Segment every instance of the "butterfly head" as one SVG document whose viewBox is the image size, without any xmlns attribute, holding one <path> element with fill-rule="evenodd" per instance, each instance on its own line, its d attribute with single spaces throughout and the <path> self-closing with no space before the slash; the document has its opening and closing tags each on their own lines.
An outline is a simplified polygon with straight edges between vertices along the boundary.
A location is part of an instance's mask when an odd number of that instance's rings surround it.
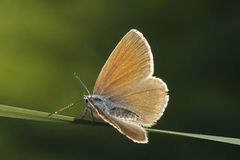
<svg viewBox="0 0 240 160">
<path fill-rule="evenodd" d="M 83 98 L 86 104 L 90 103 L 91 99 L 91 95 L 84 95 Z"/>
<path fill-rule="evenodd" d="M 97 102 L 99 101 L 96 101 L 94 95 L 84 95 L 83 98 L 85 102 L 87 105 L 87 107 L 92 108 L 94 107 L 92 106 L 99 104 Z"/>
</svg>

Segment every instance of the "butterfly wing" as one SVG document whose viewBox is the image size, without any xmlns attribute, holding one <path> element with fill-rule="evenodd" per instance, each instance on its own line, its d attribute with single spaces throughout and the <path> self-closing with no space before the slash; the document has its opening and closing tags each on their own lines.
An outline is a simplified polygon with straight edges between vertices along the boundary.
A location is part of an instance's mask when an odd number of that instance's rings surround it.
<svg viewBox="0 0 240 160">
<path fill-rule="evenodd" d="M 148 141 L 147 134 L 144 128 L 141 127 L 133 123 L 127 123 L 118 118 L 111 116 L 104 112 L 99 108 L 93 105 L 92 106 L 101 118 L 108 123 L 118 130 L 121 133 L 125 135 L 129 138 L 135 142 L 140 143 L 147 143 Z"/>
<path fill-rule="evenodd" d="M 168 97 L 167 93 L 168 89 L 165 83 L 160 79 L 152 76 L 153 74 L 153 59 L 151 50 L 149 44 L 140 32 L 136 30 L 130 30 L 122 39 L 118 44 L 111 54 L 101 71 L 94 86 L 93 95 L 100 95 L 105 98 L 105 100 L 134 113 L 138 116 L 138 119 L 134 121 L 122 120 L 107 113 L 103 112 L 98 112 L 103 119 L 115 127 L 122 133 L 126 135 L 131 139 L 138 141 L 146 141 L 147 136 L 145 130 L 140 126 L 151 126 L 160 118 L 163 113 L 168 101 Z M 138 135 L 138 132 L 142 138 L 138 139 L 131 135 Z M 145 136 L 145 139 L 141 139 Z"/>
<path fill-rule="evenodd" d="M 123 106 L 138 115 L 137 123 L 143 126 L 148 127 L 152 126 L 163 114 L 168 102 L 167 88 L 165 84 L 161 79 L 154 77 L 150 77 L 146 79 L 145 79 L 138 83 L 127 86 L 123 89 L 120 90 L 121 94 L 112 99 L 115 103 L 120 105 Z"/>
<path fill-rule="evenodd" d="M 153 73 L 153 60 L 151 51 L 150 47 L 145 39 L 141 33 L 136 30 L 130 30 L 122 39 L 118 44 L 111 54 L 107 61 L 103 67 L 95 84 L 93 94 L 99 94 L 112 95 L 116 93 L 121 88 L 126 86 L 152 75 Z"/>
</svg>

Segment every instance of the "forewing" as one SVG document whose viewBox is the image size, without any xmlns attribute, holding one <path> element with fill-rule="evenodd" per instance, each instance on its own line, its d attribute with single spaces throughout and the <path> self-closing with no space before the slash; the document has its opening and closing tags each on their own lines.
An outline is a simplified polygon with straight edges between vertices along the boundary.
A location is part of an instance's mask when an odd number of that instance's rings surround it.
<svg viewBox="0 0 240 160">
<path fill-rule="evenodd" d="M 136 30 L 130 30 L 122 39 L 118 44 L 111 54 L 107 61 L 103 67 L 95 84 L 93 94 L 108 95 L 114 95 L 119 89 L 144 78 L 152 74 L 153 70 L 153 62 L 150 47 L 145 39 L 141 33 Z"/>
</svg>

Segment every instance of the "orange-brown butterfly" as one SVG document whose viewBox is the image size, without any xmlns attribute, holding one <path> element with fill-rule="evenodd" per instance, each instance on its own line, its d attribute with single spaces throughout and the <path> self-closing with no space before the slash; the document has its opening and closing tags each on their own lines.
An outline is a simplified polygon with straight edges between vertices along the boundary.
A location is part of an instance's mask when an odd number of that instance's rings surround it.
<svg viewBox="0 0 240 160">
<path fill-rule="evenodd" d="M 160 79 L 153 76 L 154 69 L 152 52 L 147 41 L 139 31 L 132 29 L 123 37 L 111 54 L 101 71 L 96 81 L 92 95 L 85 95 L 84 98 L 90 110 L 96 111 L 97 115 L 115 128 L 120 132 L 135 142 L 140 143 L 148 143 L 147 131 L 142 127 L 151 127 L 163 114 L 168 102 L 169 98 L 167 93 L 168 89 L 166 84 Z"/>
<path fill-rule="evenodd" d="M 86 109 L 95 115 L 100 117 L 130 139 L 138 143 L 148 143 L 147 131 L 142 127 L 152 127 L 162 115 L 167 105 L 169 98 L 167 85 L 159 78 L 153 76 L 154 69 L 152 52 L 147 41 L 139 31 L 132 29 L 123 37 L 111 54 L 101 71 L 94 86 L 93 94 L 83 95 L 87 105 Z"/>
</svg>

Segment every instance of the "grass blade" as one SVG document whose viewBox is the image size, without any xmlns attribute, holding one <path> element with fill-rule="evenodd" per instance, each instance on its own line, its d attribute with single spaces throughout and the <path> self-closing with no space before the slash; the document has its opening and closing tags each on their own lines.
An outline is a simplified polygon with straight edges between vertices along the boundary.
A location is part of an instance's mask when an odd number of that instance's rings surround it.
<svg viewBox="0 0 240 160">
<path fill-rule="evenodd" d="M 20 119 L 29 120 L 39 121 L 54 122 L 65 122 L 77 124 L 89 125 L 106 126 L 108 125 L 105 123 L 99 122 L 95 122 L 87 120 L 79 119 L 74 117 L 57 114 L 54 114 L 50 116 L 49 117 L 50 113 L 46 112 L 39 111 L 28 109 L 6 105 L 0 104 L 0 117 L 4 117 Z"/>
<path fill-rule="evenodd" d="M 96 122 L 85 120 L 78 119 L 74 117 L 54 114 L 51 116 L 48 115 L 51 113 L 27 109 L 16 107 L 5 105 L 0 104 L 0 116 L 3 117 L 13 118 L 29 120 L 41 121 L 54 122 L 65 122 L 79 124 L 90 125 L 105 126 L 109 126 L 108 124 L 100 122 Z M 157 133 L 167 134 L 181 136 L 195 138 L 209 140 L 214 141 L 231 144 L 238 145 L 240 145 L 240 139 L 238 138 L 224 137 L 220 136 L 208 135 L 200 134 L 188 133 L 173 131 L 161 130 L 155 129 L 151 129 L 147 128 L 146 130 L 150 132 Z"/>
<path fill-rule="evenodd" d="M 5 105 L 0 104 L 0 116 L 5 117 L 21 119 L 31 120 L 40 121 L 49 121 L 53 122 L 62 121 L 70 122 L 73 121 L 74 118 L 72 117 L 60 115 L 55 115 L 52 117 L 47 116 L 51 113 L 44 112 L 28 109 L 27 109 Z"/>
<path fill-rule="evenodd" d="M 219 136 L 209 135 L 201 134 L 189 133 L 173 131 L 162 130 L 154 129 L 147 129 L 148 131 L 156 133 L 161 133 L 174 135 L 188 137 L 200 139 L 209 140 L 218 142 L 227 143 L 231 144 L 240 145 L 240 140 L 239 138 L 235 138 Z"/>
</svg>

